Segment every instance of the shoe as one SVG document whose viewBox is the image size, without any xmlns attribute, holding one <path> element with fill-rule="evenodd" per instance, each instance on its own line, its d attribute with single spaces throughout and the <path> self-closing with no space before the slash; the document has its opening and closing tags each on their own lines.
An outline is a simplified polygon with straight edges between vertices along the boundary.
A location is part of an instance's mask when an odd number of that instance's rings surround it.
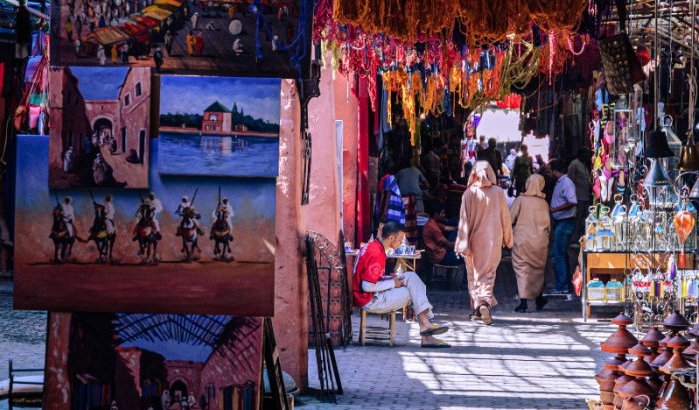
<svg viewBox="0 0 699 410">
<path fill-rule="evenodd" d="M 435 339 L 435 343 L 421 343 L 421 348 L 449 348 L 452 346 L 451 345 L 439 339 Z"/>
<path fill-rule="evenodd" d="M 439 335 L 447 332 L 450 329 L 446 326 L 442 326 L 434 324 L 432 327 L 426 330 L 420 332 L 420 336 L 430 336 Z"/>
<path fill-rule="evenodd" d="M 520 301 L 520 304 L 513 310 L 517 313 L 526 313 L 527 311 L 527 300 L 524 300 L 524 299 Z"/>
<path fill-rule="evenodd" d="M 548 302 L 548 299 L 542 296 L 540 296 L 536 298 L 536 310 L 538 311 L 542 311 L 545 306 Z"/>
<path fill-rule="evenodd" d="M 493 322 L 492 318 L 491 313 L 488 306 L 484 304 L 479 307 L 479 311 L 482 318 L 484 324 L 490 326 Z"/>
</svg>

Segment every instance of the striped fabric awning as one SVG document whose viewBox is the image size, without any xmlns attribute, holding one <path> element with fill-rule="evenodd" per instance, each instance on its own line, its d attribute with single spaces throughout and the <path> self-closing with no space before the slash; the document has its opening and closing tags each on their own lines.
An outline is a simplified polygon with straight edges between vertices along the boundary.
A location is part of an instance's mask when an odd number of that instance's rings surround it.
<svg viewBox="0 0 699 410">
<path fill-rule="evenodd" d="M 131 18 L 135 21 L 143 24 L 149 27 L 149 28 L 153 28 L 159 26 L 160 22 L 157 20 L 150 17 L 141 15 L 140 14 L 136 14 L 131 16 Z"/>
</svg>

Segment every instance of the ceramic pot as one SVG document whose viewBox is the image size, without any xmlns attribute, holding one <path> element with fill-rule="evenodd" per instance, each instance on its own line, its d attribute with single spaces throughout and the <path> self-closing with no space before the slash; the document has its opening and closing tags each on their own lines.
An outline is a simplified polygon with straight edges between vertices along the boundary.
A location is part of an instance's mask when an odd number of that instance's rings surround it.
<svg viewBox="0 0 699 410">
<path fill-rule="evenodd" d="M 622 410 L 643 410 L 647 409 L 652 400 L 649 396 L 641 395 L 639 396 L 625 399 L 622 406 Z"/>
<path fill-rule="evenodd" d="M 686 410 L 691 408 L 692 400 L 688 391 L 681 383 L 674 378 L 666 387 L 662 396 L 657 400 L 657 410 Z"/>
<path fill-rule="evenodd" d="M 679 311 L 675 310 L 674 313 L 669 316 L 663 321 L 663 325 L 666 329 L 677 332 L 688 329 L 691 325 L 684 316 L 679 313 Z"/>
<path fill-rule="evenodd" d="M 638 343 L 638 339 L 630 332 L 625 327 L 634 322 L 631 319 L 622 313 L 612 320 L 612 323 L 617 325 L 620 327 L 616 331 L 609 336 L 605 342 L 601 343 L 601 350 L 608 353 L 619 354 L 626 354 L 629 349 Z"/>
<path fill-rule="evenodd" d="M 677 335 L 670 340 L 667 344 L 668 349 L 673 349 L 673 356 L 665 363 L 659 367 L 660 371 L 669 375 L 672 371 L 691 368 L 690 364 L 683 358 L 682 351 L 691 344 L 681 335 Z"/>
</svg>

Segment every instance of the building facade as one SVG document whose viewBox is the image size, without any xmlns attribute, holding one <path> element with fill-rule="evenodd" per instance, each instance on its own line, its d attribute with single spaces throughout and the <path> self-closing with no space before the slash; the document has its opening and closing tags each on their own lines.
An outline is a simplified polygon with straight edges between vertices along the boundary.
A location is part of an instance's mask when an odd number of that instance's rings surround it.
<svg viewBox="0 0 699 410">
<path fill-rule="evenodd" d="M 207 132 L 205 131 L 227 132 L 232 130 L 232 116 L 230 110 L 225 107 L 224 105 L 217 101 L 216 101 L 205 109 L 203 114 L 202 131 Z"/>
</svg>

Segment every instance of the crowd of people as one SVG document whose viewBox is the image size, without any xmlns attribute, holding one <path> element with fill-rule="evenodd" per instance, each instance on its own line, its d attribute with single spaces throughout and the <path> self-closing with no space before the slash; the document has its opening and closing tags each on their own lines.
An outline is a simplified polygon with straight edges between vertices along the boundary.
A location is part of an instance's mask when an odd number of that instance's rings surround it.
<svg viewBox="0 0 699 410">
<path fill-rule="evenodd" d="M 390 248 L 395 249 L 402 241 L 425 249 L 419 276 L 413 274 L 396 276 L 386 266 L 386 258 L 376 257 L 369 263 L 366 249 L 361 252 L 354 277 L 355 304 L 370 311 L 397 309 L 411 302 L 421 316 L 421 330 L 440 329 L 437 333 L 429 331 L 423 336 L 423 347 L 449 347 L 433 337 L 446 329 L 431 324 L 431 306 L 427 300 L 424 282 L 429 282 L 433 265 L 465 267 L 472 308 L 471 319 L 490 325 L 493 321 L 491 309 L 498 304 L 493 291 L 504 248 L 510 250 L 520 304 L 514 310 L 520 314 L 528 311 L 528 301 L 533 300 L 537 310 L 543 310 L 548 301 L 544 295 L 568 295 L 571 291 L 571 267 L 568 255 L 569 246 L 583 234 L 585 221 L 591 200 L 591 150 L 581 148 L 570 164 L 559 158 L 545 162 L 540 156 L 532 157 L 524 143 L 503 157 L 496 139 L 481 137 L 478 142 L 471 140 L 459 150 L 427 146 L 419 162 L 406 160 L 398 167 L 392 169 L 380 180 L 375 215 L 377 240 L 367 246 L 371 254 L 382 255 Z M 545 283 L 547 263 L 550 259 L 555 279 L 547 288 Z M 419 213 L 429 218 L 420 231 L 416 225 Z"/>
</svg>

